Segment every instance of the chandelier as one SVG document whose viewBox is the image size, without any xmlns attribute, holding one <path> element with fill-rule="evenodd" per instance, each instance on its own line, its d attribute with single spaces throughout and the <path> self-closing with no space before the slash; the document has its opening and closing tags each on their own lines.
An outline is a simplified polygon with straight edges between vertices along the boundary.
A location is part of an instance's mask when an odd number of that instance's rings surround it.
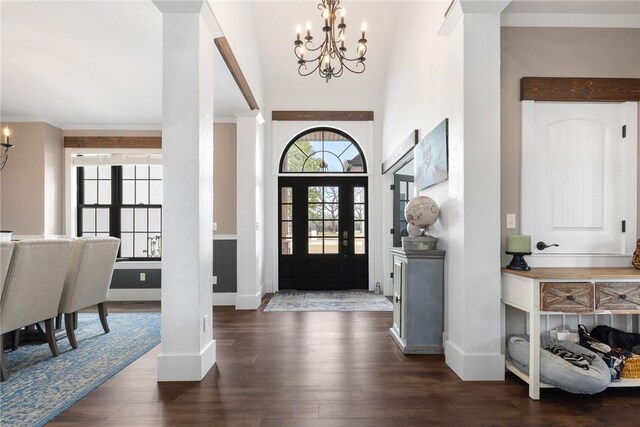
<svg viewBox="0 0 640 427">
<path fill-rule="evenodd" d="M 356 51 L 356 57 L 350 58 L 346 57 L 345 36 L 345 10 L 340 4 L 340 0 L 322 0 L 316 7 L 321 11 L 321 15 L 324 20 L 324 25 L 321 29 L 324 33 L 324 39 L 320 45 L 314 48 L 311 33 L 311 24 L 307 22 L 306 35 L 301 41 L 301 27 L 297 26 L 297 37 L 294 43 L 294 53 L 298 59 L 298 73 L 302 76 L 308 76 L 317 70 L 320 76 L 327 82 L 333 77 L 340 77 L 346 69 L 359 75 L 365 71 L 365 55 L 367 50 L 365 34 L 366 30 L 366 23 L 362 24 L 361 34 Z M 316 64 L 312 67 L 308 67 L 307 63 Z M 335 23 L 339 16 L 340 24 Z"/>
<path fill-rule="evenodd" d="M 3 170 L 8 160 L 8 152 L 10 148 L 15 146 L 9 142 L 9 136 L 12 134 L 7 126 L 3 130 L 4 141 L 0 145 L 2 148 L 2 153 L 0 156 L 0 171 Z"/>
</svg>

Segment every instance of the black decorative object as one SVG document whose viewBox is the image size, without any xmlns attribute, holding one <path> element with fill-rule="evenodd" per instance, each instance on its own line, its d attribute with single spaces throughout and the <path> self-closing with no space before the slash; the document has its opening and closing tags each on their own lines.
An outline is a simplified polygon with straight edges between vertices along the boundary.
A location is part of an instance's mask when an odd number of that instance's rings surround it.
<svg viewBox="0 0 640 427">
<path fill-rule="evenodd" d="M 322 0 L 316 7 L 321 11 L 321 15 L 324 20 L 324 24 L 322 28 L 324 35 L 322 43 L 314 49 L 311 34 L 310 22 L 307 24 L 306 35 L 301 41 L 301 26 L 297 27 L 297 36 L 294 42 L 294 53 L 298 59 L 298 73 L 302 76 L 307 76 L 318 70 L 320 76 L 328 82 L 331 77 L 340 77 L 346 69 L 359 75 L 365 71 L 365 56 L 367 49 L 365 34 L 366 30 L 366 23 L 362 24 L 361 34 L 356 51 L 356 57 L 347 59 L 345 43 L 345 31 L 347 26 L 345 22 L 345 12 L 340 4 L 340 0 Z M 307 69 L 307 62 L 316 63 L 311 70 Z M 351 68 L 348 63 L 355 63 Z M 340 18 L 340 23 L 335 22 Z"/>
<path fill-rule="evenodd" d="M 540 241 L 536 243 L 536 248 L 541 251 L 546 249 L 550 247 L 557 247 L 560 245 L 556 244 L 551 244 L 547 245 L 545 242 L 541 241 Z"/>
<path fill-rule="evenodd" d="M 531 255 L 531 252 L 512 252 L 506 251 L 505 253 L 513 256 L 511 262 L 507 265 L 507 269 L 524 271 L 528 271 L 531 269 L 526 262 L 523 255 Z"/>
</svg>

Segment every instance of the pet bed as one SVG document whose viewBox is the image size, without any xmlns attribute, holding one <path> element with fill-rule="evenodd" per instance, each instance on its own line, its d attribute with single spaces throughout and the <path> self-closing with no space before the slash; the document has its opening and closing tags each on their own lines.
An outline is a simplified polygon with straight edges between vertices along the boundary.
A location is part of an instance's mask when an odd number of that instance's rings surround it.
<svg viewBox="0 0 640 427">
<path fill-rule="evenodd" d="M 611 379 L 610 369 L 603 360 L 593 352 L 575 343 L 552 340 L 545 338 L 542 343 L 540 353 L 540 381 L 572 393 L 587 394 L 593 394 L 601 392 L 609 386 Z M 511 336 L 508 342 L 508 353 L 515 366 L 528 375 L 529 371 L 529 342 L 528 337 L 518 336 Z M 583 356 L 589 363 L 588 369 L 575 365 L 559 356 L 543 348 L 549 346 L 561 347 L 576 355 Z"/>
</svg>

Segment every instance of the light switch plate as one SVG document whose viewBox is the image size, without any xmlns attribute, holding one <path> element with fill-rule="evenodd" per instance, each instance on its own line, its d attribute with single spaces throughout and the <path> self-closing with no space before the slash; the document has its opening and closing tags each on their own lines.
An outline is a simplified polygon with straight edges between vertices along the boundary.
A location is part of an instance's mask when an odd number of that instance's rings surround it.
<svg viewBox="0 0 640 427">
<path fill-rule="evenodd" d="M 515 229 L 516 227 L 516 214 L 506 214 L 506 228 L 509 229 Z"/>
</svg>

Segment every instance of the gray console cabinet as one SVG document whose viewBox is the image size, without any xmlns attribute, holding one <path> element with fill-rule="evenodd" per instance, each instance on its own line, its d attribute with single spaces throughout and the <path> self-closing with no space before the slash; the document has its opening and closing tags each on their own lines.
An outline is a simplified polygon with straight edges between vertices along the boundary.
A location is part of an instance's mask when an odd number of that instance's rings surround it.
<svg viewBox="0 0 640 427">
<path fill-rule="evenodd" d="M 406 251 L 399 248 L 391 249 L 393 257 L 393 325 L 390 331 L 393 338 L 405 354 L 443 354 L 443 343 L 444 267 L 445 251 L 436 250 L 420 251 Z"/>
</svg>

